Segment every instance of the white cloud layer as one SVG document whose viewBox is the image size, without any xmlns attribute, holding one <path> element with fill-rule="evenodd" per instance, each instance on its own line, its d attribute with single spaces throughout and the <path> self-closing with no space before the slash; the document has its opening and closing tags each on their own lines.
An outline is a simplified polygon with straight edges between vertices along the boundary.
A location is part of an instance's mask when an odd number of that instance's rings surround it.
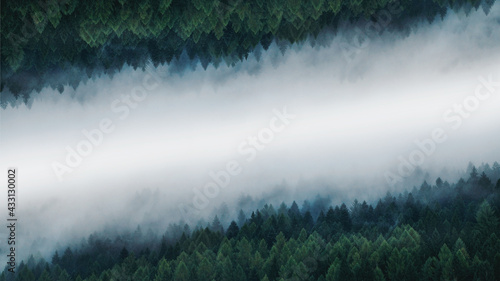
<svg viewBox="0 0 500 281">
<path fill-rule="evenodd" d="M 165 196 L 160 199 L 161 204 L 175 208 L 179 202 L 191 203 L 194 187 L 200 190 L 211 181 L 210 172 L 224 169 L 228 161 L 235 160 L 242 166 L 241 174 L 231 177 L 231 182 L 210 204 L 233 200 L 242 194 L 258 195 L 285 181 L 292 186 L 319 179 L 328 186 L 346 190 L 355 187 L 373 195 L 373 188 L 388 188 L 384 176 L 388 171 L 397 174 L 400 156 L 406 159 L 418 148 L 414 141 L 431 138 L 433 130 L 440 127 L 448 138 L 426 156 L 422 169 L 463 169 L 469 161 L 478 163 L 500 161 L 500 37 L 500 7 L 496 4 L 488 17 L 479 11 L 467 17 L 450 13 L 443 22 L 418 25 L 407 38 L 388 34 L 371 39 L 367 47 L 360 50 L 353 61 L 346 61 L 339 46 L 345 40 L 339 35 L 325 47 L 295 46 L 282 57 L 275 45 L 262 54 L 260 63 L 252 57 L 233 68 L 221 67 L 216 70 L 211 66 L 205 71 L 199 66 L 195 71 L 169 75 L 162 69 L 153 71 L 163 79 L 142 101 L 125 106 L 122 96 L 131 94 L 134 87 L 141 86 L 148 73 L 127 68 L 112 79 L 102 78 L 61 94 L 47 88 L 37 97 L 30 110 L 22 105 L 1 111 L 1 167 L 4 172 L 10 165 L 19 168 L 19 212 L 25 237 L 49 237 L 56 241 L 62 237 L 86 236 L 104 224 L 123 220 L 132 225 L 140 222 L 149 206 L 139 206 L 137 212 L 124 206 L 135 193 L 145 188 L 158 189 Z M 53 169 L 54 161 L 66 165 L 67 147 L 74 149 L 85 137 L 81 131 L 97 129 L 104 118 L 112 121 L 113 132 L 103 134 L 102 142 L 60 181 Z M 256 150 L 256 158 L 250 161 L 237 150 L 240 145 L 269 125 L 274 109 L 282 111 L 284 107 L 296 117 L 261 150 Z M 473 97 L 482 77 L 490 77 L 497 83 L 491 95 L 474 104 Z M 467 117 L 458 114 L 455 105 L 463 102 Z M 167 221 L 179 219 L 179 213 L 161 214 Z M 480 93 L 486 94 L 487 86 Z"/>
</svg>

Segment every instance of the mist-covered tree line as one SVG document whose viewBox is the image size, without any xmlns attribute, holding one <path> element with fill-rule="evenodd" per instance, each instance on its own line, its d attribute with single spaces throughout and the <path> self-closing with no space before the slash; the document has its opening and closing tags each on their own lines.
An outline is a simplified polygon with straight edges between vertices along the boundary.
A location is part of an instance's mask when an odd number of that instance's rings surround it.
<svg viewBox="0 0 500 281">
<path fill-rule="evenodd" d="M 295 201 L 289 207 L 284 203 L 277 207 L 270 204 L 247 215 L 241 210 L 228 227 L 224 227 L 217 215 L 206 227 L 198 226 L 192 232 L 188 225 L 173 225 L 160 239 L 148 230 L 145 234 L 139 226 L 136 231 L 111 238 L 94 233 L 79 247 L 68 247 L 63 251 L 54 253 L 50 262 L 33 256 L 18 266 L 16 274 L 5 271 L 0 275 L 0 280 L 228 280 L 455 280 L 500 280 L 500 166 L 496 163 L 492 167 L 482 164 L 483 172 L 472 166 L 468 177 L 452 184 L 438 178 L 433 185 L 425 182 L 418 188 L 394 196 L 389 193 L 372 204 L 355 201 L 350 205 L 324 206 L 305 201 L 301 209 Z M 492 179 L 486 174 L 485 167 L 490 167 Z"/>
<path fill-rule="evenodd" d="M 256 0 L 252 1 L 234 0 L 113 0 L 82 1 L 74 0 L 42 0 L 14 1 L 2 0 L 1 19 L 1 91 L 9 90 L 16 98 L 21 97 L 26 101 L 33 90 L 38 91 L 48 86 L 63 92 L 65 87 L 77 87 L 80 82 L 103 75 L 113 75 L 121 70 L 125 64 L 138 68 L 144 68 L 149 59 L 156 66 L 178 60 L 184 52 L 189 59 L 184 66 L 199 62 L 206 69 L 210 63 L 216 67 L 221 63 L 232 65 L 247 58 L 250 52 L 259 44 L 266 50 L 275 39 L 282 52 L 286 51 L 288 44 L 303 41 L 307 38 L 313 38 L 327 27 L 336 30 L 341 22 L 355 22 L 361 19 L 372 22 L 372 31 L 377 32 L 387 29 L 405 29 L 412 22 L 421 19 L 434 20 L 436 16 L 444 16 L 450 7 L 456 11 L 463 9 L 466 13 L 479 8 L 488 13 L 495 0 L 359 0 L 355 1 L 329 0 L 302 1 L 298 0 Z"/>
</svg>

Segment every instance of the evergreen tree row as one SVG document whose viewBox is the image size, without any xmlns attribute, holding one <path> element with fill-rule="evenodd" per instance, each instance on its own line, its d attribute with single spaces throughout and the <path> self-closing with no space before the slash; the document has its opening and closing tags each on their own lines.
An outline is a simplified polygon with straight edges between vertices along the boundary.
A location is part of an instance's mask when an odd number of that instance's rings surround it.
<svg viewBox="0 0 500 281">
<path fill-rule="evenodd" d="M 32 257 L 20 265 L 15 275 L 5 271 L 0 276 L 0 280 L 172 280 L 178 281 L 199 280 L 257 281 L 270 280 L 475 280 L 500 280 L 500 229 L 499 218 L 500 196 L 500 179 L 496 178 L 496 185 L 483 171 L 480 175 L 476 168 L 472 167 L 469 178 L 451 184 L 438 178 L 433 186 L 425 182 L 417 189 L 394 196 L 389 193 L 373 205 L 355 200 L 349 207 L 344 204 L 320 210 L 318 215 L 313 216 L 314 211 L 308 203 L 300 209 L 295 201 L 289 207 L 283 202 L 277 209 L 269 204 L 247 216 L 241 210 L 237 219 L 224 228 L 217 216 L 207 227 L 198 227 L 192 232 L 187 225 L 180 229 L 180 238 L 170 239 L 165 236 L 159 241 L 151 243 L 149 234 L 144 235 L 139 227 L 133 234 L 110 239 L 93 234 L 79 250 L 68 247 L 61 255 L 56 251 L 50 262 Z"/>
<path fill-rule="evenodd" d="M 248 54 L 259 44 L 266 50 L 274 39 L 282 45 L 301 41 L 315 36 L 326 27 L 335 29 L 340 22 L 364 19 L 380 25 L 379 29 L 385 29 L 388 23 L 394 29 L 400 29 L 419 19 L 433 21 L 436 16 L 444 16 L 449 8 L 456 10 L 464 9 L 468 15 L 471 10 L 481 8 L 488 14 L 495 0 L 357 0 L 353 1 L 335 0 L 314 0 L 310 1 L 290 0 L 142 0 L 138 1 L 124 0 L 100 0 L 90 1 L 68 0 L 38 0 L 16 1 L 1 0 L 1 91 L 6 90 L 27 101 L 31 92 L 49 86 L 62 92 L 65 87 L 77 87 L 81 81 L 104 74 L 111 76 L 120 71 L 125 64 L 138 68 L 144 68 L 149 59 L 156 66 L 178 59 L 184 51 L 189 59 L 200 63 L 205 69 L 210 63 L 216 67 L 222 62 L 231 65 L 247 58 Z"/>
</svg>

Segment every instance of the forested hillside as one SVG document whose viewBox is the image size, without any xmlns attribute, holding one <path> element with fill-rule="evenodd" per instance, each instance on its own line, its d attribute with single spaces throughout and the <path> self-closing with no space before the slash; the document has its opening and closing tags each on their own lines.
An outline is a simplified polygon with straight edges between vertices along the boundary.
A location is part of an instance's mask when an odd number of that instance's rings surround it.
<svg viewBox="0 0 500 281">
<path fill-rule="evenodd" d="M 156 239 L 154 233 L 143 234 L 140 226 L 135 232 L 112 238 L 97 234 L 91 236 L 77 249 L 68 247 L 62 252 L 55 252 L 50 262 L 32 257 L 19 266 L 15 275 L 3 273 L 0 280 L 37 280 L 226 280 L 431 280 L 500 280 L 500 227 L 499 222 L 500 192 L 500 166 L 496 162 L 492 167 L 483 164 L 481 173 L 473 166 L 468 177 L 451 184 L 438 178 L 433 185 L 424 182 L 420 187 L 396 196 L 389 194 L 372 204 L 356 201 L 319 210 L 306 203 L 301 209 L 295 201 L 288 207 L 284 202 L 277 208 L 267 204 L 261 209 L 253 212 L 247 217 L 243 211 L 225 228 L 216 216 L 211 224 L 191 230 L 188 225 L 177 228 L 177 234 L 167 233 L 160 239 Z"/>
<path fill-rule="evenodd" d="M 112 76 L 121 70 L 125 64 L 142 69 L 150 59 L 155 67 L 161 64 L 168 64 L 186 54 L 188 61 L 199 63 L 205 68 L 212 63 L 216 67 L 221 63 L 232 65 L 247 58 L 250 52 L 259 44 L 266 50 L 275 39 L 282 52 L 286 51 L 288 44 L 303 41 L 307 38 L 313 38 L 326 28 L 336 31 L 341 23 L 362 21 L 361 33 L 379 34 L 387 30 L 398 30 L 407 29 L 410 23 L 420 20 L 434 21 L 436 17 L 442 17 L 451 9 L 469 14 L 473 10 L 482 9 L 485 13 L 489 12 L 495 0 L 395 0 L 315 0 L 311 1 L 287 0 L 256 0 L 252 1 L 232 0 L 145 0 L 138 1 L 114 0 L 80 1 L 76 0 L 48 1 L 15 1 L 1 0 L 1 21 L 1 91 L 7 90 L 26 101 L 33 90 L 39 91 L 48 86 L 63 92 L 66 86 L 76 88 L 80 83 L 104 74 Z"/>
</svg>

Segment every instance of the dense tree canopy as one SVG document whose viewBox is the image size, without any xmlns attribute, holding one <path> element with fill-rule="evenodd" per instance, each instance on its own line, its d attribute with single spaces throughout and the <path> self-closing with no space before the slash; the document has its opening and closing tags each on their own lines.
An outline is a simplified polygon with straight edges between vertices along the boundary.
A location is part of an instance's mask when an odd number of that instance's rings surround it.
<svg viewBox="0 0 500 281">
<path fill-rule="evenodd" d="M 236 0 L 102 0 L 90 1 L 68 0 L 39 0 L 17 1 L 1 0 L 1 21 L 1 91 L 7 89 L 17 97 L 28 98 L 32 90 L 40 91 L 44 87 L 49 86 L 62 92 L 65 87 L 77 87 L 80 82 L 103 74 L 112 75 L 121 70 L 125 64 L 142 69 L 149 60 L 156 66 L 178 59 L 184 53 L 190 61 L 199 62 L 205 68 L 212 63 L 216 67 L 223 61 L 230 66 L 243 59 L 259 44 L 266 50 L 274 39 L 284 53 L 288 44 L 314 37 L 326 27 L 336 29 L 340 22 L 361 20 L 370 21 L 377 32 L 387 28 L 396 29 L 407 28 L 409 23 L 422 19 L 433 21 L 436 16 L 444 16 L 448 8 L 459 9 L 463 8 L 467 13 L 480 7 L 488 13 L 495 0 L 358 0 L 354 1 L 334 0 L 314 0 L 310 1 L 288 0 L 254 0 L 250 1 Z"/>
<path fill-rule="evenodd" d="M 92 235 L 80 249 L 67 248 L 61 253 L 55 252 L 50 263 L 42 259 L 36 260 L 32 257 L 19 266 L 15 275 L 5 271 L 0 276 L 0 280 L 244 280 L 458 280 L 500 280 L 500 225 L 499 220 L 500 188 L 490 183 L 500 178 L 500 167 L 495 163 L 493 170 L 483 165 L 480 170 L 487 176 L 479 176 L 477 169 L 473 167 L 467 180 L 461 179 L 455 184 L 444 182 L 439 178 L 434 186 L 425 182 L 417 189 L 394 196 L 389 193 L 373 205 L 355 200 L 349 207 L 345 204 L 320 209 L 314 217 L 310 213 L 316 213 L 307 201 L 300 210 L 294 201 L 289 208 L 284 202 L 277 210 L 271 205 L 255 211 L 248 218 L 240 211 L 241 227 L 234 221 L 225 229 L 217 217 L 206 227 L 198 227 L 192 232 L 188 226 L 179 226 L 177 238 L 166 238 L 156 241 L 146 238 L 140 229 L 129 235 L 123 235 L 114 239 Z M 489 184 L 485 185 L 479 179 L 486 179 Z"/>
</svg>

